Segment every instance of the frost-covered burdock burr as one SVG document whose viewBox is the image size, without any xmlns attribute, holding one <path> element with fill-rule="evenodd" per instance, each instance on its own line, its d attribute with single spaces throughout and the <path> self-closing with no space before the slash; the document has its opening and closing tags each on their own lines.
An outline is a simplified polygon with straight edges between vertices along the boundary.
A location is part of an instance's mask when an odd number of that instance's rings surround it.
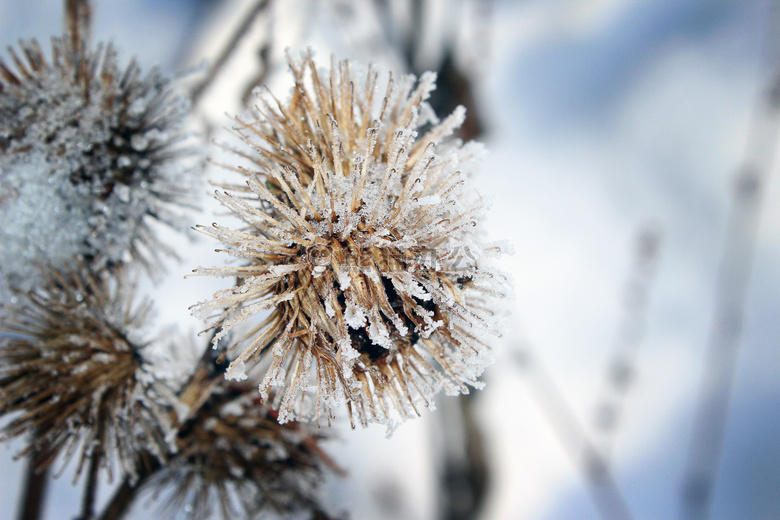
<svg viewBox="0 0 780 520">
<path fill-rule="evenodd" d="M 27 437 L 27 445 L 20 455 L 33 455 L 33 465 L 38 469 L 46 468 L 60 456 L 65 462 L 74 456 L 77 460 L 79 474 L 85 464 L 94 459 L 110 473 L 133 476 L 138 468 L 165 456 L 170 447 L 166 438 L 174 400 L 172 391 L 157 374 L 159 370 L 145 362 L 143 348 L 149 305 L 133 306 L 125 277 L 110 282 L 106 277 L 97 278 L 83 272 L 75 275 L 49 274 L 45 290 L 32 291 L 13 305 L 0 306 L 0 417 L 6 419 L 0 432 L 0 441 L 15 437 Z"/>
<path fill-rule="evenodd" d="M 235 338 L 227 347 L 240 350 L 227 371 L 228 378 L 241 379 L 246 371 L 256 366 L 265 374 L 258 389 L 279 409 L 279 421 L 300 419 L 330 422 L 345 404 L 352 423 L 380 422 L 392 425 L 430 405 L 442 386 L 449 394 L 468 393 L 492 358 L 486 341 L 498 331 L 490 299 L 506 292 L 505 280 L 482 265 L 485 254 L 498 251 L 498 246 L 481 244 L 478 221 L 484 205 L 474 194 L 463 171 L 482 148 L 451 138 L 465 116 L 461 107 L 440 123 L 425 102 L 436 82 L 434 73 L 425 73 L 415 87 L 414 77 L 390 78 L 379 88 L 379 73 L 371 67 L 365 74 L 354 74 L 350 62 L 333 63 L 329 72 L 318 70 L 309 54 L 290 64 L 296 84 L 287 105 L 261 97 L 256 120 L 237 119 L 236 132 L 253 150 L 244 154 L 254 165 L 233 168 L 246 176 L 246 185 L 217 193 L 218 200 L 246 224 L 239 230 L 214 224 L 199 229 L 221 241 L 242 263 L 235 267 L 199 268 L 199 274 L 238 277 L 241 283 L 196 306 L 201 315 L 215 317 L 215 347 L 221 339 Z"/>
<path fill-rule="evenodd" d="M 52 39 L 51 57 L 47 58 L 36 41 L 19 43 L 20 54 L 9 48 L 12 67 L 0 60 L 0 222 L 0 282 L 3 277 L 8 285 L 29 289 L 39 282 L 39 265 L 49 265 L 58 270 L 79 255 L 97 269 L 114 266 L 131 258 L 150 262 L 161 248 L 149 223 L 154 219 L 171 225 L 177 222 L 170 207 L 187 203 L 191 174 L 181 160 L 188 155 L 181 126 L 189 110 L 186 98 L 176 93 L 170 82 L 154 69 L 143 77 L 134 61 L 122 70 L 112 45 L 76 51 L 68 39 Z"/>
<path fill-rule="evenodd" d="M 222 384 L 191 419 L 182 426 L 176 441 L 178 449 L 165 466 L 149 483 L 163 497 L 167 497 L 167 517 L 173 517 L 176 512 L 187 509 L 194 519 L 214 518 L 214 512 L 224 519 L 277 518 L 318 509 L 317 490 L 324 481 L 324 470 L 330 459 L 318 447 L 319 437 L 309 426 L 298 423 L 278 424 L 272 410 L 260 403 L 254 386 L 246 382 Z"/>
</svg>

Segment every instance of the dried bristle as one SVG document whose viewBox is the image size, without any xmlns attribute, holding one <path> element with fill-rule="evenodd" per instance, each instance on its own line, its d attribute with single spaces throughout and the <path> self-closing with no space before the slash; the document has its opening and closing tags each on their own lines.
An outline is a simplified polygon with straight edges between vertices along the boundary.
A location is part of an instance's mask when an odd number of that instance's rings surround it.
<svg viewBox="0 0 780 520">
<path fill-rule="evenodd" d="M 317 445 L 319 440 L 298 423 L 279 424 L 268 407 L 260 404 L 252 385 L 242 384 L 230 384 L 219 387 L 198 411 L 180 430 L 176 442 L 179 450 L 151 483 L 162 496 L 169 495 L 164 511 L 171 516 L 188 505 L 194 518 L 212 518 L 215 509 L 221 518 L 259 518 L 264 512 L 287 513 L 316 508 L 315 491 L 323 480 L 324 459 Z"/>
<path fill-rule="evenodd" d="M 33 455 L 36 469 L 46 468 L 60 456 L 66 462 L 75 456 L 78 462 L 77 476 L 91 458 L 97 458 L 110 477 L 117 468 L 122 475 L 135 475 L 139 465 L 149 463 L 149 455 L 163 456 L 165 451 L 162 422 L 167 414 L 153 398 L 143 396 L 139 379 L 142 362 L 138 347 L 128 339 L 127 333 L 145 325 L 147 306 L 132 308 L 129 295 L 122 289 L 109 287 L 107 280 L 86 274 L 52 275 L 47 291 L 36 291 L 16 298 L 17 304 L 4 306 L 0 315 L 0 416 L 15 414 L 0 431 L 0 439 L 26 436 L 30 440 L 19 456 Z"/>
<path fill-rule="evenodd" d="M 156 256 L 166 248 L 157 241 L 147 219 L 175 224 L 168 206 L 187 206 L 193 200 L 188 181 L 182 175 L 181 161 L 194 154 L 184 142 L 181 126 L 189 110 L 186 99 L 175 91 L 171 83 L 154 70 L 143 76 L 134 60 L 121 70 L 113 45 L 98 46 L 94 51 L 75 52 L 66 40 L 52 38 L 51 58 L 47 59 L 36 40 L 19 42 L 20 53 L 8 48 L 12 66 L 0 61 L 0 159 L 3 181 L 12 190 L 20 175 L 30 176 L 31 163 L 42 170 L 32 182 L 50 184 L 58 197 L 77 190 L 80 200 L 67 200 L 64 207 L 85 208 L 86 215 L 64 215 L 69 221 L 81 217 L 89 222 L 84 232 L 74 238 L 74 253 L 89 257 L 101 256 L 107 265 L 119 263 L 127 254 L 151 267 L 156 263 Z M 25 190 L 17 189 L 0 195 L 10 203 Z M 71 185 L 70 191 L 58 188 L 66 183 Z"/>
<path fill-rule="evenodd" d="M 201 230 L 228 245 L 231 253 L 246 260 L 246 266 L 198 270 L 203 274 L 238 277 L 244 283 L 216 294 L 214 299 L 199 306 L 200 312 L 222 312 L 214 322 L 223 329 L 214 341 L 250 317 L 269 310 L 271 315 L 230 347 L 242 349 L 227 375 L 241 378 L 243 366 L 270 359 L 260 390 L 265 397 L 278 387 L 273 404 L 280 407 L 280 419 L 334 419 L 340 402 L 346 403 L 352 422 L 392 422 L 420 412 L 442 385 L 451 393 L 467 393 L 489 360 L 486 336 L 496 332 L 481 287 L 493 284 L 501 290 L 502 280 L 476 264 L 483 250 L 475 240 L 476 217 L 481 210 L 458 169 L 460 160 L 468 159 L 468 149 L 448 138 L 464 119 L 462 109 L 418 137 L 424 101 L 434 86 L 434 74 L 425 74 L 414 90 L 412 78 L 389 79 L 385 91 L 378 96 L 378 73 L 370 68 L 360 89 L 347 61 L 332 65 L 329 78 L 323 78 L 309 55 L 300 64 L 290 61 L 296 84 L 288 106 L 261 99 L 257 121 L 239 121 L 238 133 L 254 150 L 255 169 L 241 171 L 248 177 L 246 187 L 218 193 L 217 198 L 247 224 L 241 231 L 215 225 Z"/>
</svg>

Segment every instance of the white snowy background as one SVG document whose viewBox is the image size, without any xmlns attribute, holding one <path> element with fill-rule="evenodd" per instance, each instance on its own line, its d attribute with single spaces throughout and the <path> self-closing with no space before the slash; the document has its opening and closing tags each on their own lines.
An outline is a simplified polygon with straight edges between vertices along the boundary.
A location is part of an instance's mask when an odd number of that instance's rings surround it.
<svg viewBox="0 0 780 520">
<path fill-rule="evenodd" d="M 516 298 L 508 303 L 510 331 L 494 350 L 497 361 L 484 375 L 487 386 L 477 399 L 477 413 L 485 437 L 492 484 L 483 520 L 599 519 L 577 463 L 569 459 L 517 363 L 517 348 L 528 348 L 545 368 L 589 434 L 624 307 L 622 300 L 630 272 L 637 232 L 650 224 L 663 238 L 645 315 L 646 331 L 636 359 L 636 380 L 627 396 L 613 451 L 615 479 L 636 519 L 666 519 L 676 517 L 708 335 L 712 328 L 717 267 L 721 254 L 733 178 L 742 160 L 752 108 L 771 72 L 760 59 L 769 3 L 762 0 L 529 0 L 495 1 L 479 67 L 479 99 L 489 127 L 483 139 L 490 153 L 473 183 L 492 203 L 486 223 L 492 237 L 513 242 L 515 253 L 500 263 L 514 278 Z M 712 519 L 780 519 L 780 182 L 773 178 L 766 190 L 733 395 L 712 508 Z M 352 519 L 435 519 L 436 455 L 443 425 L 434 412 L 403 425 L 389 441 L 381 427 L 352 431 L 343 428 L 327 449 L 350 473 L 345 480 L 334 479 L 326 490 L 332 508 L 350 511 Z M 115 41 L 125 60 L 134 54 L 145 68 L 157 64 L 172 74 L 192 66 L 222 43 L 247 2 L 231 0 L 204 20 L 201 4 L 182 0 L 95 0 L 94 39 Z M 279 54 L 285 46 L 313 46 L 321 59 L 334 50 L 357 59 L 378 59 L 353 44 L 361 36 L 328 24 L 336 2 L 279 1 L 275 26 Z M 182 277 L 195 266 L 219 263 L 208 240 L 182 241 L 184 264 L 171 267 L 158 292 L 161 325 L 175 321 L 183 331 L 198 331 L 201 325 L 188 316 L 187 307 L 209 295 L 220 283 Z M 20 38 L 46 39 L 62 30 L 60 0 L 0 0 L 0 43 L 11 46 Z M 0 520 L 13 519 L 23 464 L 13 462 L 14 444 L 0 447 Z M 233 65 L 203 104 L 213 122 L 229 124 L 222 114 L 238 111 L 236 92 L 245 67 Z M 80 494 L 67 471 L 52 487 L 45 518 L 65 519 L 77 516 Z M 306 25 L 295 18 L 307 10 L 317 12 Z M 147 518 L 150 513 L 141 502 L 132 518 Z M 283 66 L 272 79 L 284 86 Z M 441 2 L 441 9 L 450 9 L 460 2 Z"/>
</svg>

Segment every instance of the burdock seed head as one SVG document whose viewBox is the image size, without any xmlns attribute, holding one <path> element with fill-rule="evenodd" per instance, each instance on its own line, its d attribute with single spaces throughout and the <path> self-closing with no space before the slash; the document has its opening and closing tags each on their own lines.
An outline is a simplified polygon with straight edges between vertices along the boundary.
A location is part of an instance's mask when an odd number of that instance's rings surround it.
<svg viewBox="0 0 780 520">
<path fill-rule="evenodd" d="M 25 436 L 29 441 L 19 456 L 32 455 L 35 467 L 43 469 L 59 458 L 65 463 L 75 456 L 78 464 L 77 475 L 86 463 L 94 458 L 110 475 L 116 472 L 133 477 L 139 465 L 164 457 L 168 449 L 166 435 L 173 394 L 161 381 L 151 375 L 142 355 L 144 329 L 147 325 L 148 305 L 132 306 L 126 278 L 120 275 L 119 281 L 109 281 L 107 277 L 95 277 L 83 272 L 75 274 L 50 274 L 46 290 L 31 291 L 0 308 L 0 417 L 7 420 L 0 430 L 0 440 Z"/>
<path fill-rule="evenodd" d="M 36 266 L 47 264 L 59 269 L 79 255 L 95 268 L 112 267 L 132 259 L 148 262 L 161 248 L 149 223 L 154 220 L 174 225 L 176 219 L 169 208 L 187 202 L 191 175 L 184 159 L 191 154 L 183 140 L 182 124 L 188 112 L 188 103 L 156 69 L 143 76 L 134 61 L 122 70 L 112 45 L 77 51 L 66 40 L 52 39 L 51 57 L 47 59 L 36 41 L 19 43 L 20 54 L 9 48 L 12 66 L 0 60 L 0 222 L 0 275 L 9 285 L 31 289 L 38 280 Z"/>
<path fill-rule="evenodd" d="M 321 438 L 306 425 L 295 423 L 279 424 L 272 409 L 261 403 L 252 385 L 245 383 L 221 384 L 192 418 L 181 427 L 176 440 L 177 450 L 165 466 L 150 483 L 166 499 L 167 513 L 188 510 L 194 519 L 214 518 L 215 513 L 225 520 L 277 517 L 287 519 L 292 513 L 311 512 L 318 510 L 318 492 L 325 468 L 331 461 L 317 446 Z"/>
<path fill-rule="evenodd" d="M 505 294 L 505 280 L 482 265 L 484 255 L 499 248 L 481 244 L 479 218 L 485 204 L 475 195 L 463 171 L 480 147 L 450 137 L 464 119 L 462 107 L 439 123 L 425 101 L 434 88 L 435 74 L 426 72 L 415 86 L 414 77 L 390 78 L 379 88 L 379 73 L 372 67 L 364 75 L 354 74 L 350 62 L 333 63 L 329 72 L 318 70 L 309 54 L 301 62 L 289 61 L 296 84 L 287 105 L 261 97 L 256 120 L 237 119 L 236 132 L 253 151 L 241 154 L 252 161 L 251 168 L 233 168 L 246 176 L 246 185 L 217 193 L 218 200 L 245 223 L 241 230 L 215 225 L 199 229 L 221 241 L 242 264 L 235 267 L 198 269 L 201 274 L 238 277 L 241 282 L 195 307 L 221 329 L 214 339 L 237 338 L 227 347 L 241 349 L 226 375 L 239 380 L 253 366 L 265 372 L 259 391 L 279 408 L 279 419 L 332 420 L 344 404 L 352 421 L 394 424 L 432 404 L 433 395 L 443 386 L 449 394 L 467 393 L 491 359 L 486 341 L 497 332 L 491 297 Z"/>
</svg>

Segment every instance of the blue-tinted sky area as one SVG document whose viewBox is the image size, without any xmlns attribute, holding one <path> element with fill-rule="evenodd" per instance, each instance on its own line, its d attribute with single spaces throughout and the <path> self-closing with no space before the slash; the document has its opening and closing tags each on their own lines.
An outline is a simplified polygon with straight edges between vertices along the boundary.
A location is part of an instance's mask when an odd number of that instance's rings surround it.
<svg viewBox="0 0 780 520">
<path fill-rule="evenodd" d="M 679 2 L 661 0 L 652 2 L 640 2 L 620 9 L 595 30 L 562 36 L 542 42 L 517 56 L 512 71 L 518 94 L 532 107 L 533 117 L 543 128 L 568 123 L 594 124 L 602 122 L 614 109 L 614 104 L 634 88 L 646 69 L 668 49 L 681 46 L 705 46 L 727 32 L 741 31 L 742 41 L 729 51 L 752 53 L 763 32 L 762 17 L 745 2 L 717 1 L 701 1 Z"/>
<path fill-rule="evenodd" d="M 682 490 L 686 470 L 702 462 L 690 455 L 712 438 L 694 437 L 702 400 L 717 394 L 719 387 L 702 392 L 702 380 L 714 376 L 707 362 L 710 345 L 723 343 L 723 305 L 744 319 L 736 337 L 734 369 L 722 445 L 714 468 L 710 519 L 780 519 L 780 182 L 770 153 L 776 148 L 773 114 L 762 97 L 780 69 L 780 19 L 767 0 L 522 0 L 495 0 L 477 45 L 461 45 L 460 58 L 472 67 L 488 153 L 472 182 L 485 198 L 489 238 L 508 241 L 514 252 L 498 261 L 515 282 L 515 297 L 506 303 L 507 333 L 495 345 L 496 364 L 484 374 L 487 385 L 477 401 L 477 418 L 485 439 L 492 482 L 481 520 L 613 520 L 600 515 L 581 468 L 581 437 L 564 439 L 535 383 L 543 369 L 570 411 L 578 433 L 609 452 L 609 469 L 622 498 L 635 520 L 683 519 Z M 432 519 L 436 511 L 435 443 L 443 424 L 436 411 L 403 425 L 390 440 L 382 430 L 342 430 L 330 451 L 351 473 L 326 489 L 334 508 L 350 509 L 354 519 Z M 158 64 L 171 74 L 197 66 L 211 42 L 223 42 L 232 22 L 230 11 L 246 5 L 242 0 L 217 2 L 96 0 L 95 38 L 115 40 L 125 58 L 136 54 L 144 67 Z M 278 4 L 273 29 L 285 45 L 274 49 L 279 79 L 284 79 L 283 48 L 313 47 L 324 61 L 332 51 L 374 60 L 361 40 L 329 25 L 351 4 L 356 18 L 371 1 L 327 2 L 295 0 Z M 46 38 L 60 30 L 59 1 L 0 0 L 0 43 L 11 46 L 20 37 Z M 756 205 L 757 225 L 733 220 L 735 178 L 747 160 L 763 174 Z M 13 448 L 0 447 L 0 520 L 11 520 L 22 466 L 12 461 Z M 631 383 L 623 395 L 606 390 L 608 368 L 626 342 L 625 327 L 632 326 Z M 48 519 L 74 518 L 79 498 L 66 473 L 53 487 Z M 621 412 L 614 436 L 595 426 L 594 409 L 604 399 L 620 403 Z M 215 127 L 225 126 L 220 98 L 230 103 L 230 75 L 204 104 Z M 658 238 L 658 255 L 650 267 L 636 266 L 635 243 L 643 232 Z M 436 0 L 430 13 L 455 12 L 464 2 Z M 633 308 L 625 295 L 638 285 L 644 288 L 642 304 Z M 528 367 L 517 362 L 521 347 L 537 361 Z M 189 307 L 164 294 L 166 308 Z M 736 231 L 724 252 L 729 225 Z M 131 518 L 149 516 L 141 505 Z M 252 67 L 251 63 L 230 69 L 230 74 Z"/>
</svg>

